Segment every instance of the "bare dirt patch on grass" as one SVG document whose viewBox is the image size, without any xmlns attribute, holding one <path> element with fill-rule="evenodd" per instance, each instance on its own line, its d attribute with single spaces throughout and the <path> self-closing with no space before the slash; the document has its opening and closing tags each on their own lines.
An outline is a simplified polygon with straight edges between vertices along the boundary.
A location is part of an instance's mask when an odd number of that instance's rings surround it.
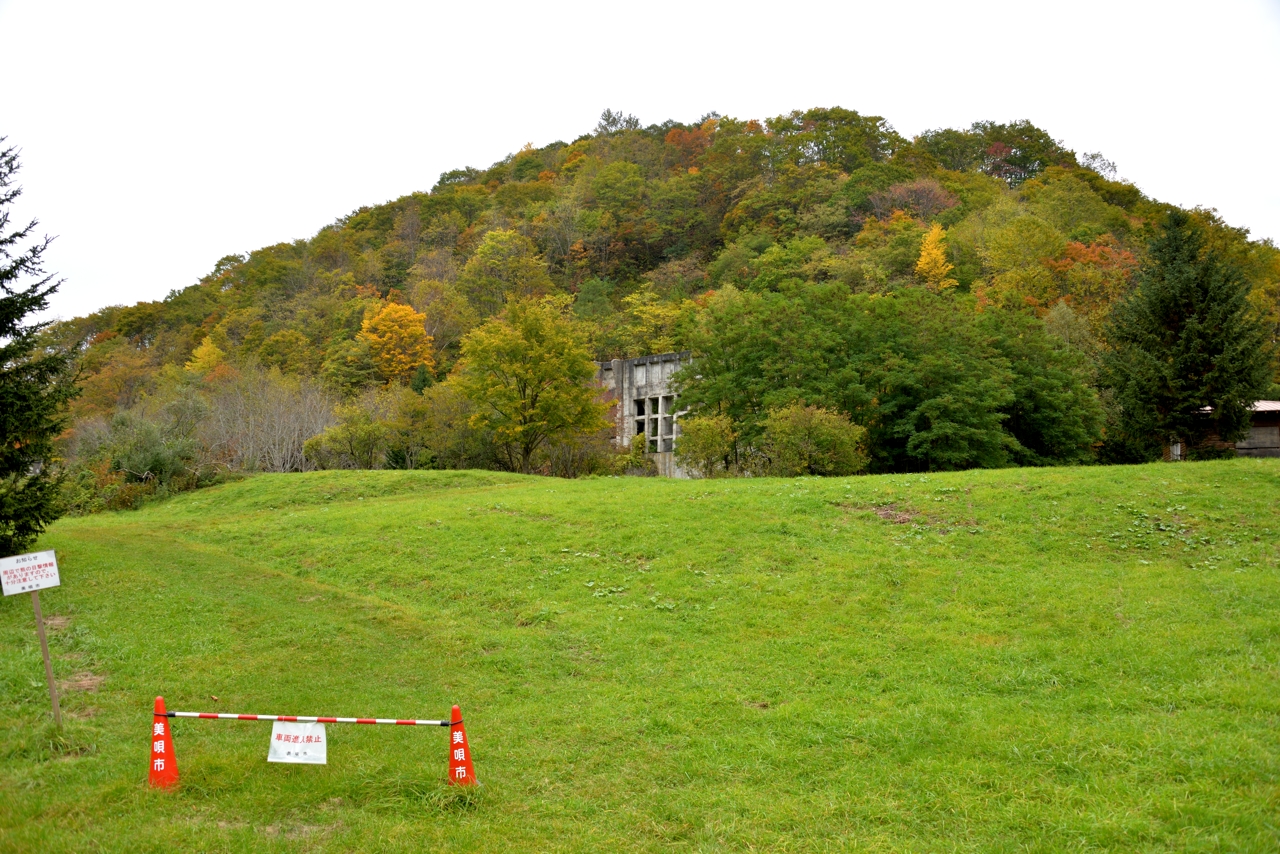
<svg viewBox="0 0 1280 854">
<path fill-rule="evenodd" d="M 896 524 L 908 524 L 919 518 L 921 514 L 912 512 L 907 508 L 895 503 L 877 505 L 855 504 L 843 502 L 831 502 L 846 512 L 872 512 L 881 519 Z"/>
<path fill-rule="evenodd" d="M 304 839 L 319 835 L 327 836 L 336 830 L 342 829 L 342 822 L 330 826 L 305 824 L 294 825 L 274 824 L 265 826 L 258 829 L 263 835 L 273 838 L 282 838 L 292 841 Z"/>
<path fill-rule="evenodd" d="M 895 524 L 908 524 L 916 517 L 912 514 L 904 511 L 896 505 L 888 505 L 874 508 L 873 512 L 882 519 L 889 521 Z"/>
<path fill-rule="evenodd" d="M 58 682 L 60 691 L 75 691 L 94 692 L 98 690 L 107 678 L 87 671 L 75 674 L 65 680 Z"/>
</svg>

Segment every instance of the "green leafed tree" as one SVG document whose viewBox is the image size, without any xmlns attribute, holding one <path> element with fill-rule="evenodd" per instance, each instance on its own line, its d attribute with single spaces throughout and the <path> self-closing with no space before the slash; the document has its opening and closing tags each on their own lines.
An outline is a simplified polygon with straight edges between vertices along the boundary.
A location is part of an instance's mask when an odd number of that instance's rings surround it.
<svg viewBox="0 0 1280 854">
<path fill-rule="evenodd" d="M 40 333 L 49 324 L 29 322 L 30 315 L 43 310 L 60 283 L 44 271 L 41 260 L 52 239 L 34 239 L 35 219 L 24 226 L 10 226 L 11 206 L 22 191 L 13 182 L 20 165 L 16 148 L 0 148 L 0 555 L 10 555 L 26 549 L 59 514 L 58 485 L 54 439 L 65 428 L 67 404 L 76 393 L 70 351 L 44 346 Z"/>
<path fill-rule="evenodd" d="M 876 472 L 997 467 L 1021 461 L 1037 464 L 1070 463 L 1090 458 L 1100 419 L 1097 399 L 1086 383 L 1087 369 L 1077 355 L 1053 344 L 1040 323 L 1000 309 L 977 313 L 970 298 L 909 288 L 889 296 L 853 295 L 837 283 L 791 285 L 779 292 L 743 292 L 726 287 L 709 299 L 688 334 L 698 373 L 681 372 L 674 378 L 686 407 L 722 412 L 732 419 L 742 445 L 761 448 L 770 413 L 798 399 L 846 415 L 868 430 L 869 468 Z"/>
<path fill-rule="evenodd" d="M 368 342 L 362 339 L 339 341 L 331 347 L 329 356 L 323 364 L 322 373 L 325 382 L 334 390 L 345 395 L 351 395 L 372 382 L 376 374 L 376 369 Z"/>
<path fill-rule="evenodd" d="M 508 469 L 527 473 L 534 470 L 536 455 L 549 443 L 597 432 L 606 426 L 598 390 L 592 383 L 597 369 L 589 354 L 583 331 L 569 315 L 568 297 L 513 300 L 502 314 L 468 333 L 462 341 L 462 356 L 450 379 L 475 408 L 471 424 L 490 432 Z"/>
<path fill-rule="evenodd" d="M 1012 398 L 1004 408 L 1003 428 L 1015 441 L 1008 446 L 1011 461 L 1021 465 L 1050 465 L 1092 463 L 1103 432 L 1104 410 L 1096 392 L 1090 385 L 1093 369 L 1088 356 L 1078 348 L 1072 348 L 1059 334 L 1051 334 L 1045 323 L 1022 312 L 989 310 L 975 320 L 979 329 L 986 332 L 992 349 L 1009 365 Z M 1056 318 L 1060 329 L 1064 319 L 1061 310 Z"/>
<path fill-rule="evenodd" d="M 488 233 L 465 266 L 458 280 L 458 288 L 483 318 L 493 315 L 511 300 L 545 295 L 556 289 L 548 274 L 546 264 L 532 241 L 517 232 L 508 230 L 496 230 Z"/>
<path fill-rule="evenodd" d="M 1113 348 L 1104 359 L 1105 374 L 1121 408 L 1123 438 L 1152 452 L 1167 440 L 1184 442 L 1192 456 L 1216 455 L 1211 438 L 1233 443 L 1249 431 L 1251 406 L 1270 386 L 1273 352 L 1264 326 L 1248 305 L 1249 286 L 1237 264 L 1208 243 L 1202 227 L 1185 211 L 1173 211 L 1150 246 L 1149 259 L 1140 274 L 1139 286 L 1115 308 L 1108 337 Z"/>
</svg>

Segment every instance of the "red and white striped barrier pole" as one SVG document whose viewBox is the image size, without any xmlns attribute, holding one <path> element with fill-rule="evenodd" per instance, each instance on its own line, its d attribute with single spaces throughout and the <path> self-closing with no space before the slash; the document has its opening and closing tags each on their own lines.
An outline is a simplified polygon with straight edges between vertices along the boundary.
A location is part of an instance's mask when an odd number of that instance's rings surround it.
<svg viewBox="0 0 1280 854">
<path fill-rule="evenodd" d="M 477 785 L 470 750 L 459 706 L 453 706 L 450 720 L 396 719 L 279 715 L 263 715 L 166 711 L 163 697 L 156 697 L 153 721 L 152 765 L 150 773 L 150 782 L 153 787 L 164 788 L 178 783 L 178 775 L 171 728 L 166 725 L 166 718 L 188 718 L 222 720 L 271 721 L 314 723 L 343 723 L 372 725 L 433 726 L 450 728 L 448 784 L 453 785 Z"/>
<path fill-rule="evenodd" d="M 434 726 L 446 727 L 451 725 L 451 721 L 443 720 L 389 719 L 353 718 L 279 715 L 257 715 L 218 713 L 204 713 L 171 711 L 163 713 L 169 717 L 230 720 L 271 721 L 327 723 L 376 724 Z"/>
</svg>

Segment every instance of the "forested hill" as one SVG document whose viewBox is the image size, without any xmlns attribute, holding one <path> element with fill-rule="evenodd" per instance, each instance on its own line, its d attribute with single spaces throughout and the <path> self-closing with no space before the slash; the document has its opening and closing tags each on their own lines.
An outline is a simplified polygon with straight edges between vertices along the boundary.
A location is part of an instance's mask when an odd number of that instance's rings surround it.
<svg viewBox="0 0 1280 854">
<path fill-rule="evenodd" d="M 606 111 L 594 133 L 536 148 L 529 145 L 486 169 L 464 168 L 444 173 L 434 188 L 346 215 L 311 238 L 223 257 L 199 283 L 176 289 L 163 301 L 108 308 L 58 327 L 63 340 L 85 340 L 82 395 L 74 413 L 80 422 L 130 410 L 165 386 L 165 368 L 280 370 L 284 376 L 307 377 L 329 394 L 347 397 L 392 382 L 442 380 L 457 359 L 460 338 L 516 296 L 564 293 L 597 359 L 696 346 L 700 313 L 714 292 L 777 293 L 796 281 L 869 296 L 919 292 L 951 295 L 955 312 L 1014 311 L 1032 317 L 1085 351 L 1097 345 L 1112 303 L 1130 288 L 1157 225 L 1170 209 L 1121 179 L 1101 154 L 1079 155 L 1028 122 L 980 122 L 965 130 L 942 129 L 906 140 L 883 118 L 832 108 L 799 111 L 760 122 L 710 115 L 697 122 L 642 126 L 632 117 Z M 1280 329 L 1280 252 L 1204 209 L 1192 213 L 1212 244 L 1234 259 L 1252 283 L 1255 310 Z M 429 353 L 418 359 L 379 359 L 376 342 L 361 330 L 389 305 L 411 306 L 429 338 Z"/>
<path fill-rule="evenodd" d="M 540 148 L 526 147 L 484 170 L 467 168 L 444 173 L 434 189 L 355 211 L 308 239 L 225 257 L 198 284 L 176 289 L 163 301 L 109 308 L 70 323 L 68 332 L 124 339 L 113 346 L 143 347 L 148 364 L 184 364 L 207 335 L 229 354 L 300 372 L 324 371 L 354 340 L 366 311 L 380 300 L 404 300 L 426 314 L 443 367 L 464 330 L 493 307 L 490 255 L 507 262 L 500 274 L 576 295 L 578 312 L 596 322 L 598 355 L 631 354 L 672 346 L 650 306 L 672 303 L 730 283 L 744 287 L 772 274 L 785 253 L 787 272 L 843 281 L 856 291 L 886 292 L 914 282 L 921 242 L 932 222 L 946 228 L 946 250 L 959 288 L 988 298 L 1048 307 L 1064 296 L 1078 313 L 1097 319 L 1128 283 L 1155 221 L 1168 207 L 1120 180 L 1101 155 L 1078 156 L 1031 123 L 979 123 L 966 130 L 937 130 L 904 140 L 884 119 L 836 108 L 809 110 L 758 122 L 711 116 L 697 123 L 639 126 L 634 119 L 607 112 L 594 133 Z M 1219 239 L 1237 244 L 1260 288 L 1274 305 L 1280 262 L 1273 246 L 1253 243 L 1206 211 Z"/>
</svg>

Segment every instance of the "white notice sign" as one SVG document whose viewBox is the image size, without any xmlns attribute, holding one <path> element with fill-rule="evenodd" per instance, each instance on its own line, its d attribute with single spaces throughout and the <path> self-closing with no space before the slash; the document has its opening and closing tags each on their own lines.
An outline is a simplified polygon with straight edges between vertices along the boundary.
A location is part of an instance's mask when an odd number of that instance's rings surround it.
<svg viewBox="0 0 1280 854">
<path fill-rule="evenodd" d="M 36 591 L 61 585 L 54 550 L 0 558 L 0 580 L 4 596 Z"/>
<path fill-rule="evenodd" d="M 316 764 L 327 764 L 325 725 L 321 723 L 274 721 L 268 757 L 268 762 Z"/>
</svg>

